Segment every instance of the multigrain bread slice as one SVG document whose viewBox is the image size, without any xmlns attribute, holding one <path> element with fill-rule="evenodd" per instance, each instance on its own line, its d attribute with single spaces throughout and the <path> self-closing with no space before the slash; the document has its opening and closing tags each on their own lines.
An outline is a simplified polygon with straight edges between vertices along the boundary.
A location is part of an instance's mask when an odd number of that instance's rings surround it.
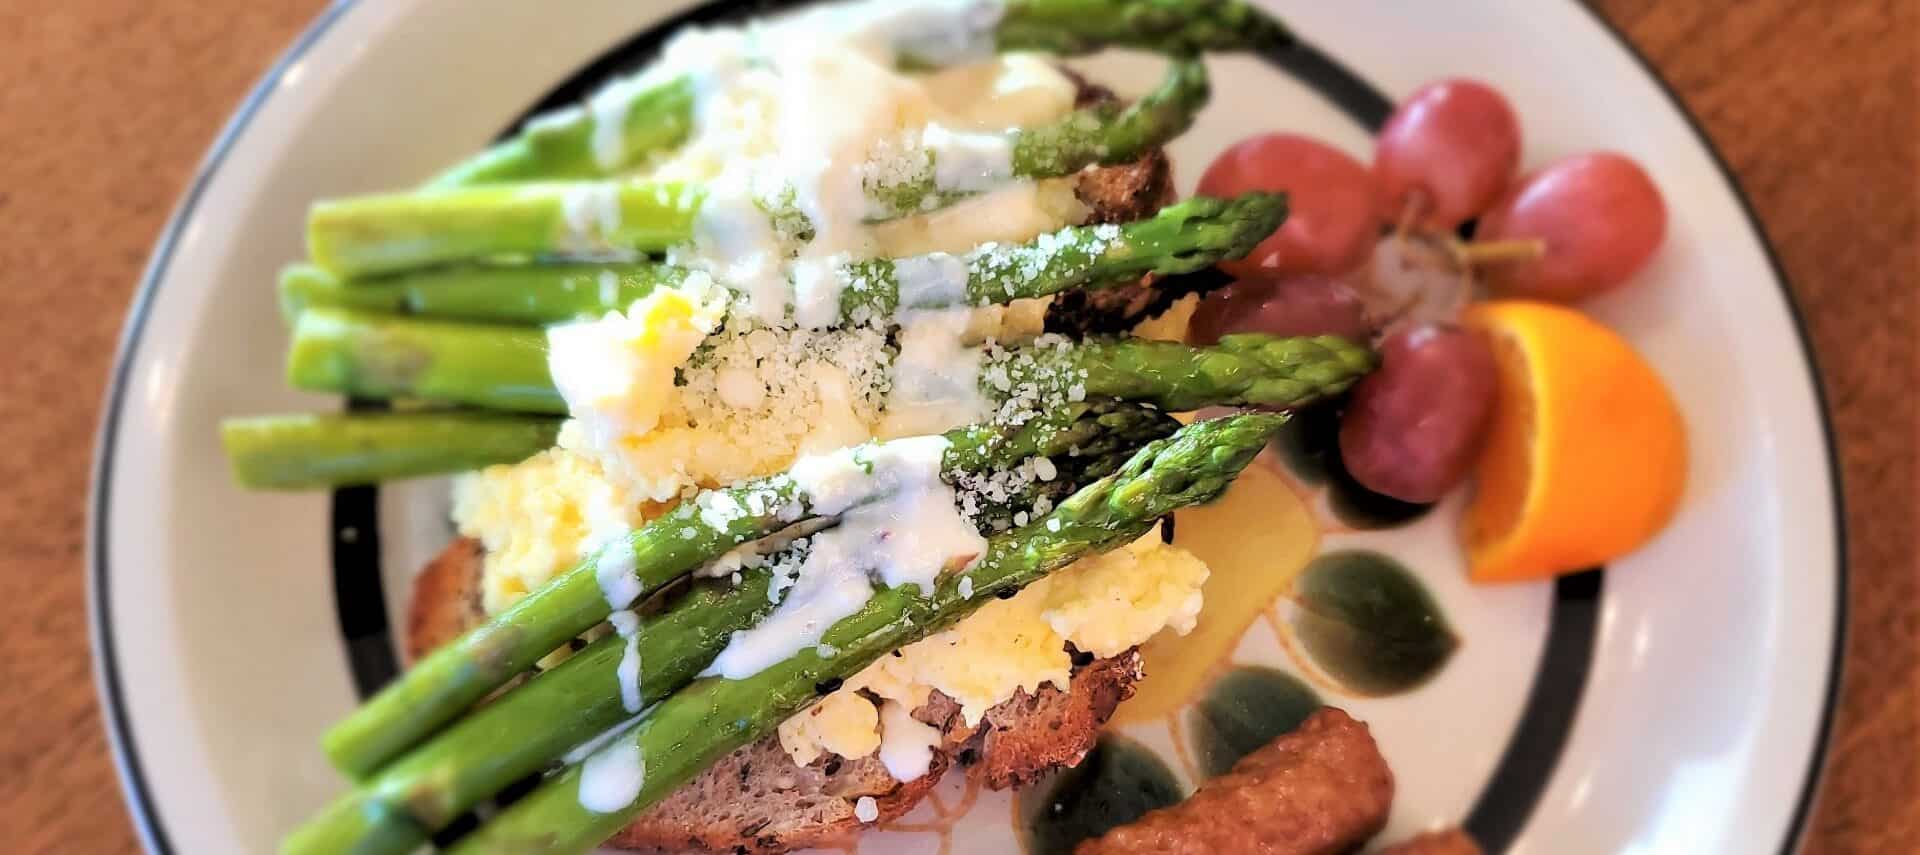
<svg viewBox="0 0 1920 855">
<path fill-rule="evenodd" d="M 451 640 L 483 620 L 481 573 L 485 550 L 480 540 L 460 536 L 435 556 L 415 578 L 408 603 L 406 627 L 403 646 L 406 662 L 410 666 L 432 650 Z"/>
<path fill-rule="evenodd" d="M 1022 692 L 987 711 L 978 726 L 968 726 L 956 702 L 936 691 L 914 716 L 941 729 L 942 740 L 929 773 L 911 782 L 896 782 L 874 755 L 850 760 L 829 755 L 804 767 L 794 763 L 774 735 L 742 747 L 636 819 L 608 844 L 633 849 L 751 853 L 775 853 L 847 842 L 863 825 L 854 813 L 862 797 L 874 798 L 879 823 L 909 813 L 953 763 L 966 767 L 968 774 L 995 790 L 1023 784 L 1056 767 L 1076 765 L 1092 747 L 1100 729 L 1141 676 L 1139 655 L 1132 650 L 1108 659 L 1076 653 L 1070 688 L 1065 693 L 1047 685 L 1035 694 Z M 417 576 L 409 606 L 405 646 L 410 662 L 481 621 L 479 590 L 484 551 L 477 541 L 463 537 L 450 544 Z"/>
<path fill-rule="evenodd" d="M 855 832 L 860 824 L 854 810 L 861 797 L 873 797 L 880 817 L 889 819 L 906 814 L 935 786 L 948 767 L 948 756 L 937 751 L 927 774 L 911 782 L 897 782 L 874 755 L 850 760 L 835 758 L 804 766 L 794 763 L 776 738 L 766 738 L 739 748 L 629 824 L 606 844 L 617 848 L 671 852 L 684 851 L 774 853 L 838 842 Z"/>
</svg>

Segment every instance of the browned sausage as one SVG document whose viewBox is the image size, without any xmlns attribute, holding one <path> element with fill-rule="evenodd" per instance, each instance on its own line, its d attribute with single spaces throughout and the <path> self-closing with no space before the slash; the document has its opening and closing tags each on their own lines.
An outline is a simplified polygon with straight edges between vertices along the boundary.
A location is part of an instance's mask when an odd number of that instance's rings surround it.
<svg viewBox="0 0 1920 855">
<path fill-rule="evenodd" d="M 1076 848 L 1075 855 L 1135 855 L 1145 853 L 1172 855 L 1219 855 L 1224 852 L 1257 855 L 1328 855 L 1344 852 L 1379 832 L 1387 819 L 1393 795 L 1393 777 L 1365 724 L 1330 706 L 1315 713 L 1302 726 L 1241 759 L 1229 773 L 1206 783 L 1183 803 L 1155 811 Z"/>
<path fill-rule="evenodd" d="M 1426 832 L 1383 849 L 1379 855 L 1482 855 L 1482 850 L 1474 840 L 1458 828 Z"/>
</svg>

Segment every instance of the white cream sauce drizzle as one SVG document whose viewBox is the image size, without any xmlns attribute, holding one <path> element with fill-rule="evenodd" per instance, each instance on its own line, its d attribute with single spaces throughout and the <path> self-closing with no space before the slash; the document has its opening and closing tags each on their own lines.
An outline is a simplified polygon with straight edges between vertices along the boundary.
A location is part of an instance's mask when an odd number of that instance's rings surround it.
<svg viewBox="0 0 1920 855">
<path fill-rule="evenodd" d="M 846 254 L 832 256 L 803 258 L 792 265 L 795 322 L 803 327 L 816 329 L 834 326 L 839 320 L 841 297 L 848 283 L 842 268 L 850 260 Z"/>
<path fill-rule="evenodd" d="M 928 309 L 960 306 L 967 302 L 968 267 L 964 259 L 951 253 L 935 252 L 898 259 L 894 264 L 894 272 L 898 290 L 900 309 Z"/>
<path fill-rule="evenodd" d="M 562 214 L 567 230 L 562 239 L 562 249 L 571 253 L 590 254 L 604 254 L 617 252 L 620 248 L 612 242 L 622 223 L 619 184 L 612 182 L 588 182 L 571 188 L 561 197 Z"/>
<path fill-rule="evenodd" d="M 922 131 L 921 144 L 933 160 L 935 185 L 939 190 L 965 192 L 984 191 L 1004 183 L 1013 177 L 1013 147 L 1010 135 L 996 133 L 958 132 L 937 124 L 930 124 Z"/>
<path fill-rule="evenodd" d="M 863 179 L 878 142 L 898 137 L 903 128 L 917 128 L 929 152 L 937 151 L 942 187 L 982 191 L 1010 176 L 1011 151 L 1005 134 L 954 130 L 933 120 L 948 113 L 928 78 L 899 72 L 902 59 L 948 67 L 991 57 L 1003 5 L 999 0 L 867 0 L 830 4 L 732 29 L 689 30 L 670 41 L 653 76 L 687 75 L 695 92 L 694 128 L 686 147 L 659 167 L 655 177 L 700 179 L 709 191 L 696 219 L 694 245 L 674 255 L 676 261 L 702 266 L 747 295 L 751 311 L 765 322 L 777 321 L 792 306 L 805 326 L 822 326 L 831 317 L 793 292 L 826 281 L 803 266 L 837 255 L 872 258 L 879 250 L 865 220 L 871 208 Z M 619 148 L 613 119 L 625 119 L 608 101 L 594 99 L 596 155 Z M 812 238 L 800 244 L 775 227 L 778 208 L 804 215 Z M 1010 116 L 1031 105 L 1011 96 L 1005 108 Z M 625 79 L 614 87 L 639 85 Z"/>
<path fill-rule="evenodd" d="M 604 269 L 599 272 L 597 279 L 600 300 L 603 307 L 612 307 L 619 294 L 620 279 L 618 274 L 609 269 Z"/>
<path fill-rule="evenodd" d="M 595 560 L 595 573 L 596 579 L 610 607 L 615 610 L 627 609 L 642 593 L 642 586 L 636 575 L 636 557 L 629 537 L 621 536 L 610 539 Z"/>
<path fill-rule="evenodd" d="M 881 744 L 878 752 L 879 758 L 892 777 L 903 782 L 915 780 L 926 774 L 930 767 L 934 748 L 942 739 L 939 730 L 914 718 L 906 704 L 893 700 L 881 702 L 879 713 L 881 724 Z"/>
<path fill-rule="evenodd" d="M 641 690 L 641 659 L 638 647 L 640 624 L 638 616 L 632 610 L 620 610 L 612 613 L 608 619 L 617 635 L 625 641 L 625 649 L 621 660 L 616 668 L 616 681 L 619 687 L 623 705 L 628 713 L 638 713 L 644 708 Z"/>
<path fill-rule="evenodd" d="M 889 586 L 915 584 L 922 594 L 931 593 L 942 569 L 969 563 L 985 549 L 985 541 L 958 509 L 954 490 L 939 477 L 947 442 L 942 436 L 928 436 L 803 458 L 791 471 L 791 478 L 814 497 L 814 509 L 821 514 L 839 514 L 839 525 L 812 535 L 794 582 L 772 614 L 755 627 L 736 632 L 704 674 L 741 680 L 818 643 L 835 622 L 857 612 L 870 599 L 875 582 Z"/>
<path fill-rule="evenodd" d="M 911 436 L 939 432 L 953 426 L 979 422 L 993 411 L 982 391 L 979 378 L 983 351 L 964 345 L 963 335 L 972 318 L 969 308 L 900 311 L 899 353 L 893 364 L 893 387 L 878 434 L 885 437 Z"/>
<path fill-rule="evenodd" d="M 645 777 L 644 757 L 639 746 L 631 737 L 616 740 L 589 755 L 580 766 L 578 800 L 582 807 L 595 813 L 608 814 L 620 811 L 631 805 L 639 795 L 644 785 Z"/>
<path fill-rule="evenodd" d="M 652 713 L 652 706 L 637 714 L 608 728 L 587 741 L 572 748 L 561 757 L 561 762 L 570 765 L 579 764 L 587 758 L 610 744 L 618 737 L 624 736 L 633 725 L 646 718 Z"/>
<path fill-rule="evenodd" d="M 662 68 L 615 80 L 592 95 L 586 108 L 593 121 L 590 147 L 597 166 L 603 171 L 612 172 L 626 165 L 625 127 L 631 105 L 636 96 L 655 86 L 668 82 L 673 74 L 670 70 Z"/>
</svg>

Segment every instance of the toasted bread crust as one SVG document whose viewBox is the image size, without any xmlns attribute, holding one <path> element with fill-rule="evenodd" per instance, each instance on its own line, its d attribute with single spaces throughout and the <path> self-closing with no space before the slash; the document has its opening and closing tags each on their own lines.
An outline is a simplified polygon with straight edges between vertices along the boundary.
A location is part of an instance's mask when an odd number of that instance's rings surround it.
<svg viewBox="0 0 1920 855">
<path fill-rule="evenodd" d="M 1136 650 L 1128 650 L 1114 657 L 1094 660 L 1074 670 L 1067 692 L 1044 684 L 1036 694 L 1023 690 L 988 710 L 976 727 L 967 725 L 954 702 L 937 692 L 915 715 L 944 729 L 948 751 L 966 767 L 969 776 L 996 790 L 1022 786 L 1054 768 L 1077 765 L 1095 743 L 1099 731 L 1120 703 L 1133 694 L 1135 682 L 1141 677 L 1141 660 Z"/>
<path fill-rule="evenodd" d="M 860 797 L 874 797 L 881 823 L 908 813 L 936 784 L 953 762 L 967 767 L 967 773 L 995 790 L 1019 785 L 1062 765 L 1076 765 L 1092 747 L 1100 729 L 1140 676 L 1140 658 L 1131 649 L 1116 657 L 1090 660 L 1074 669 L 1069 692 L 1044 685 L 1038 693 L 1021 692 L 989 710 L 975 727 L 967 725 L 957 703 L 936 690 L 914 716 L 941 729 L 943 738 L 928 774 L 908 783 L 895 780 L 873 755 L 849 760 L 829 755 L 803 768 L 793 762 L 774 734 L 738 749 L 635 820 L 607 844 L 619 848 L 770 854 L 847 842 L 864 826 L 853 814 Z M 405 646 L 410 662 L 482 621 L 478 595 L 484 552 L 478 541 L 461 537 L 451 543 L 417 575 L 410 602 Z"/>
<path fill-rule="evenodd" d="M 1148 217 L 1175 199 L 1171 163 L 1163 150 L 1156 148 L 1134 162 L 1091 168 L 1080 173 L 1075 184 L 1075 195 L 1089 210 L 1088 223 L 1123 223 Z"/>
<path fill-rule="evenodd" d="M 1123 223 L 1146 218 L 1176 199 L 1171 162 L 1164 150 L 1156 148 L 1133 162 L 1087 169 L 1078 175 L 1075 187 L 1076 197 L 1089 209 L 1088 223 Z M 1092 291 L 1071 290 L 1055 296 L 1044 319 L 1046 331 L 1077 337 L 1118 334 L 1165 310 L 1179 295 L 1161 295 L 1150 277 L 1138 283 Z M 1069 69 L 1059 69 L 1077 86 L 1076 107 L 1119 100 L 1111 90 L 1092 83 Z"/>
<path fill-rule="evenodd" d="M 1075 194 L 1090 211 L 1088 223 L 1124 223 L 1149 217 L 1175 199 L 1170 162 L 1163 151 L 1157 148 L 1133 163 L 1087 169 L 1078 176 Z M 1162 299 L 1150 276 L 1136 283 L 1094 290 L 1071 290 L 1055 295 L 1045 315 L 1045 331 L 1081 338 L 1091 335 L 1119 334 L 1166 308 L 1174 298 Z"/>
<path fill-rule="evenodd" d="M 739 748 L 638 817 L 605 845 L 618 848 L 768 854 L 847 842 L 862 826 L 854 810 L 860 797 L 874 798 L 880 822 L 906 814 L 935 786 L 948 767 L 946 755 L 937 752 L 927 774 L 907 783 L 895 780 L 874 755 L 851 760 L 827 759 L 803 767 L 793 763 L 775 736 Z"/>
<path fill-rule="evenodd" d="M 484 546 L 475 538 L 459 537 L 450 543 L 416 576 L 408 603 L 406 631 L 403 646 L 406 661 L 410 665 L 432 650 L 448 642 L 478 623 L 484 617 L 480 594 Z"/>
</svg>

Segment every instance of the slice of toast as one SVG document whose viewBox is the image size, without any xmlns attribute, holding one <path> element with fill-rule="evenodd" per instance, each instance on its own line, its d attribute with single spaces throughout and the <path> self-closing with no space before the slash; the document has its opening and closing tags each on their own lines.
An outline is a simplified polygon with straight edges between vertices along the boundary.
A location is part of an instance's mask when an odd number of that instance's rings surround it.
<svg viewBox="0 0 1920 855">
<path fill-rule="evenodd" d="M 854 813 L 861 797 L 873 797 L 880 822 L 909 812 L 955 762 L 994 790 L 1023 784 L 1054 768 L 1077 764 L 1093 746 L 1098 731 L 1141 676 L 1139 655 L 1132 650 L 1106 660 L 1077 654 L 1069 692 L 1045 686 L 1037 693 L 1022 692 L 990 709 L 977 726 L 967 726 L 956 702 L 936 691 L 914 715 L 943 731 L 929 773 L 911 782 L 896 782 L 874 755 L 850 760 L 828 755 L 804 767 L 793 763 L 774 734 L 742 747 L 642 815 L 609 842 L 611 846 L 634 849 L 750 853 L 775 853 L 847 842 L 863 825 Z M 484 551 L 477 541 L 462 537 L 450 544 L 417 576 L 409 605 L 405 649 L 411 661 L 483 620 L 478 596 Z"/>
</svg>

